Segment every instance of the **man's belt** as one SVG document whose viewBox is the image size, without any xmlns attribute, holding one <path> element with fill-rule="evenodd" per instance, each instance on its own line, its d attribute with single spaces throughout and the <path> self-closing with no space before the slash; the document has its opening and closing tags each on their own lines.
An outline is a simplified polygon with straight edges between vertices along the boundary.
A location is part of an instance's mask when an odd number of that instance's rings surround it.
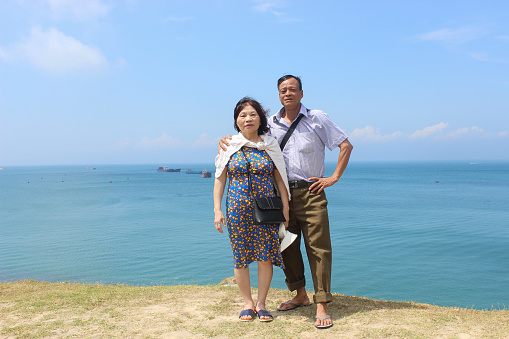
<svg viewBox="0 0 509 339">
<path fill-rule="evenodd" d="M 314 183 L 313 182 L 309 182 L 304 180 L 297 180 L 295 181 L 289 181 L 289 187 L 290 189 L 297 188 L 309 187 L 310 186 Z"/>
</svg>

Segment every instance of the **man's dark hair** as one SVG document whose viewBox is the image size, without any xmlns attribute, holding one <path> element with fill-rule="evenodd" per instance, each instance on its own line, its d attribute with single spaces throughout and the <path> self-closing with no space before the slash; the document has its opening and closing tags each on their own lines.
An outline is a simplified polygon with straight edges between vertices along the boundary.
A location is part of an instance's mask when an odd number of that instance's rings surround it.
<svg viewBox="0 0 509 339">
<path fill-rule="evenodd" d="M 258 129 L 258 135 L 261 135 L 269 131 L 267 116 L 268 111 L 264 109 L 260 103 L 254 99 L 249 97 L 245 97 L 240 99 L 236 106 L 234 110 L 234 127 L 239 133 L 240 130 L 236 123 L 236 121 L 240 113 L 246 105 L 251 105 L 256 111 L 260 118 L 260 125 Z"/>
<path fill-rule="evenodd" d="M 297 80 L 299 84 L 299 89 L 301 92 L 302 88 L 302 83 L 301 79 L 297 76 L 291 75 L 287 74 L 289 75 L 285 75 L 278 79 L 277 86 L 278 90 L 280 85 L 280 84 L 285 81 L 289 79 L 293 78 Z"/>
</svg>

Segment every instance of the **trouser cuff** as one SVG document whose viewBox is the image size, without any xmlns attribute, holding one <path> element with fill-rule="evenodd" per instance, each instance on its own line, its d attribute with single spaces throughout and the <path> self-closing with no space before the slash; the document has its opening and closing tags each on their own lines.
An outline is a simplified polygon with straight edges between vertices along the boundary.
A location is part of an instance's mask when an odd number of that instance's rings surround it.
<svg viewBox="0 0 509 339">
<path fill-rule="evenodd" d="M 327 303 L 332 302 L 332 294 L 327 292 L 317 292 L 313 297 L 314 304 L 315 303 L 320 303 L 324 302 Z"/>
<path fill-rule="evenodd" d="M 285 281 L 288 288 L 290 291 L 294 291 L 300 288 L 305 287 L 306 283 L 305 278 L 304 278 L 300 280 L 295 282 L 290 283 L 286 278 Z"/>
</svg>

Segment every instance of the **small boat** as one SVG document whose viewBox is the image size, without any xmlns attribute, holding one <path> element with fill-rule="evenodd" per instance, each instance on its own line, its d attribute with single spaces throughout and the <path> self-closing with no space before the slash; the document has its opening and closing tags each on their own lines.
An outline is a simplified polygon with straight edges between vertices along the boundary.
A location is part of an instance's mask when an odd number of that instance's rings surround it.
<svg viewBox="0 0 509 339">
<path fill-rule="evenodd" d="M 203 172 L 199 171 L 195 171 L 191 169 L 187 169 L 185 173 L 188 174 L 200 174 Z"/>
<path fill-rule="evenodd" d="M 201 173 L 202 177 L 205 178 L 210 178 L 211 176 L 211 172 L 207 171 L 208 170 L 203 170 Z"/>
<path fill-rule="evenodd" d="M 157 170 L 157 172 L 179 172 L 182 170 L 180 169 L 174 169 L 170 168 L 167 166 L 160 166 Z"/>
</svg>

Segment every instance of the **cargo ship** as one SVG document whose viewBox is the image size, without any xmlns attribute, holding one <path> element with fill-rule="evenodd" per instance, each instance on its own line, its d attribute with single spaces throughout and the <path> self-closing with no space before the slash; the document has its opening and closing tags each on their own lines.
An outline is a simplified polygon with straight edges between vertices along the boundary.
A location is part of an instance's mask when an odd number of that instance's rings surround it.
<svg viewBox="0 0 509 339">
<path fill-rule="evenodd" d="M 157 172 L 180 172 L 181 170 L 182 169 L 177 169 L 169 168 L 169 166 L 160 166 L 157 170 Z"/>
<path fill-rule="evenodd" d="M 210 178 L 211 176 L 211 172 L 207 171 L 208 170 L 203 170 L 201 173 L 202 177 L 205 178 Z"/>
</svg>

